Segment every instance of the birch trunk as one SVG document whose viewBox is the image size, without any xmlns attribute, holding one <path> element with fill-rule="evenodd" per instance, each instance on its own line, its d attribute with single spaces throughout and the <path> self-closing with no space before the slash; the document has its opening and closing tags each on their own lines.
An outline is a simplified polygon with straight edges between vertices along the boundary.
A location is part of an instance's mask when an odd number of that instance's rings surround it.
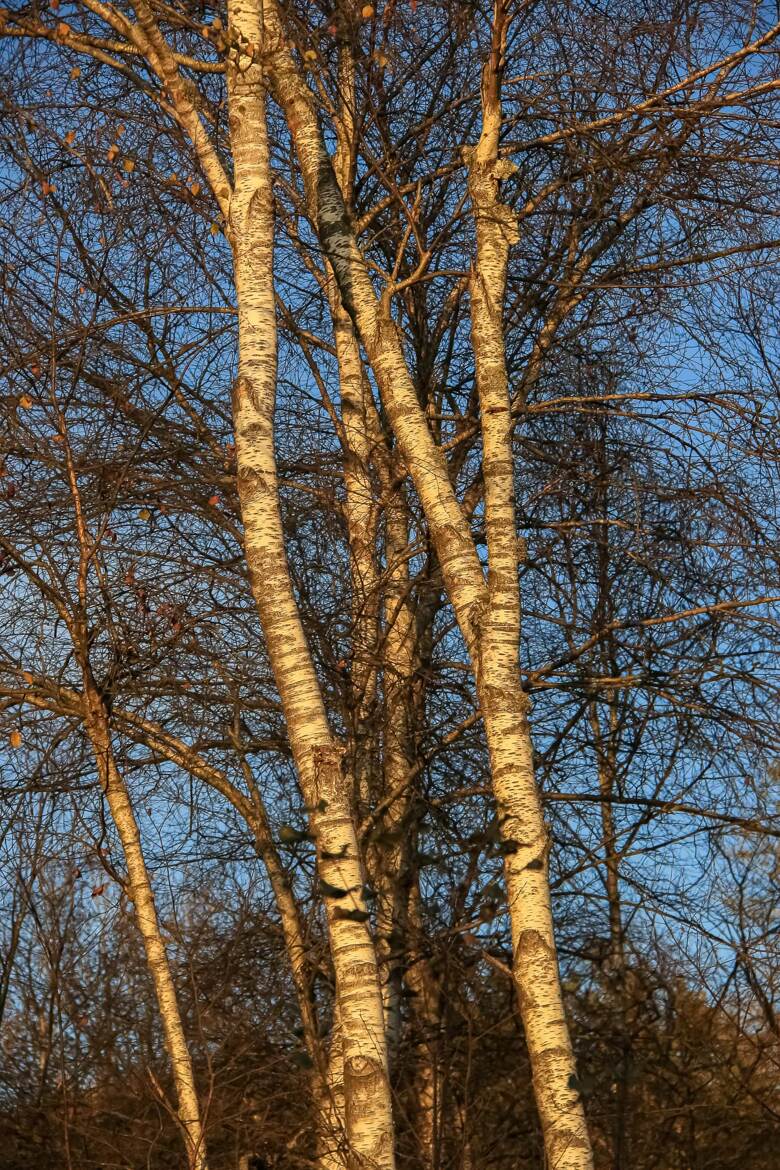
<svg viewBox="0 0 780 1170">
<path fill-rule="evenodd" d="M 380 510 L 373 467 L 378 445 L 384 444 L 353 324 L 343 306 L 331 267 L 326 263 L 328 274 L 328 295 L 337 357 L 344 460 L 345 511 L 348 533 L 353 615 L 351 689 L 356 708 L 353 736 L 358 806 L 362 816 L 375 793 L 378 777 L 379 746 L 376 731 L 376 709 L 379 643 L 380 574 L 378 560 L 378 529 Z M 355 68 L 352 45 L 342 44 L 339 50 L 338 77 L 338 111 L 335 119 L 337 143 L 334 161 L 337 180 L 346 206 L 351 206 L 355 147 L 354 105 L 355 101 Z"/>
<path fill-rule="evenodd" d="M 408 965 L 405 975 L 406 986 L 413 992 L 412 1011 L 416 1046 L 414 1066 L 414 1123 L 420 1164 L 428 1170 L 439 1166 L 440 1118 L 438 1051 L 442 1017 L 441 991 L 423 946 L 423 926 L 420 908 L 419 888 L 415 882 L 409 896 L 407 935 L 411 945 L 407 944 Z"/>
<path fill-rule="evenodd" d="M 372 802 L 399 786 L 411 767 L 406 697 L 413 673 L 413 617 L 409 609 L 406 525 L 397 500 L 390 500 L 386 521 L 387 568 L 381 575 L 377 562 L 378 510 L 370 463 L 379 463 L 379 479 L 386 499 L 390 491 L 391 477 L 387 469 L 390 457 L 371 396 L 352 322 L 340 303 L 336 288 L 332 308 L 340 382 L 342 412 L 346 442 L 344 477 L 354 605 L 352 686 L 357 707 L 355 756 L 357 761 L 356 785 L 361 812 L 366 812 Z M 397 941 L 401 910 L 401 875 L 404 869 L 403 820 L 409 799 L 406 791 L 389 807 L 386 818 L 388 845 L 368 849 L 366 857 L 367 874 L 377 901 L 377 954 L 384 1007 L 389 1060 L 400 1037 L 400 1002 L 402 958 Z M 384 726 L 375 718 L 377 666 L 383 678 Z M 379 635 L 380 597 L 384 618 L 381 645 Z"/>
<path fill-rule="evenodd" d="M 331 309 L 339 374 L 341 410 L 344 433 L 344 465 L 345 511 L 348 535 L 352 592 L 352 634 L 351 689 L 355 706 L 352 734 L 356 795 L 361 814 L 367 809 L 376 786 L 377 749 L 375 721 L 380 584 L 377 557 L 378 506 L 371 471 L 371 452 L 367 414 L 370 389 L 366 384 L 359 348 L 351 321 L 341 305 L 335 285 L 331 280 Z"/>
<path fill-rule="evenodd" d="M 386 560 L 384 591 L 384 638 L 382 659 L 384 714 L 383 799 L 389 803 L 382 819 L 384 834 L 375 848 L 368 851 L 377 894 L 378 955 L 382 966 L 389 1048 L 392 1054 L 401 1040 L 401 999 L 404 983 L 412 995 L 410 1007 L 412 1029 L 417 1042 L 413 1053 L 415 1098 L 412 1116 L 420 1164 L 431 1169 L 436 1163 L 437 1119 L 437 1083 L 436 1048 L 441 1016 L 439 993 L 424 944 L 420 900 L 412 855 L 416 841 L 414 808 L 418 785 L 410 780 L 415 764 L 414 726 L 424 704 L 424 689 L 418 678 L 421 644 L 430 633 L 431 612 L 415 612 L 410 594 L 409 551 L 409 509 L 403 485 L 395 484 L 390 450 L 385 445 L 379 471 L 383 497 L 387 501 L 385 514 Z"/>
<path fill-rule="evenodd" d="M 401 1036 L 401 998 L 408 919 L 410 830 L 409 819 L 412 788 L 407 779 L 413 764 L 413 746 L 410 713 L 415 661 L 415 622 L 409 599 L 408 526 L 405 502 L 399 490 L 392 492 L 390 469 L 386 467 L 383 477 L 387 507 L 385 522 L 386 538 L 386 560 L 384 608 L 383 679 L 384 718 L 383 798 L 391 800 L 383 819 L 385 831 L 384 842 L 370 850 L 377 897 L 377 945 L 382 968 L 388 1039 L 391 1052 L 396 1051 Z"/>
<path fill-rule="evenodd" d="M 409 596 L 407 508 L 402 494 L 393 483 L 392 455 L 377 412 L 352 320 L 344 307 L 330 266 L 329 294 L 339 372 L 341 406 L 346 448 L 344 474 L 353 592 L 354 626 L 352 682 L 358 705 L 356 756 L 361 763 L 357 778 L 362 813 L 375 801 L 402 786 L 412 764 L 408 711 L 414 668 L 414 621 Z M 399 940 L 402 924 L 407 850 L 402 835 L 409 794 L 405 789 L 387 810 L 388 844 L 366 850 L 367 872 L 377 900 L 377 947 L 390 1061 L 400 1040 L 403 954 Z M 354 110 L 356 97 L 353 46 L 345 43 L 339 49 L 339 101 L 336 122 L 337 146 L 333 164 L 345 207 L 351 207 L 356 152 Z M 378 560 L 379 492 L 385 504 L 385 571 L 380 573 Z M 373 717 L 380 670 L 382 682 L 384 714 L 381 724 Z M 379 622 L 381 608 L 383 618 L 381 642 Z"/>
<path fill-rule="evenodd" d="M 343 769 L 343 750 L 331 734 L 318 681 L 300 619 L 287 566 L 279 505 L 273 434 L 277 354 L 273 272 L 273 203 L 262 69 L 255 59 L 264 34 L 258 0 L 235 0 L 229 6 L 230 29 L 251 51 L 240 57 L 236 52 L 228 66 L 229 115 L 235 179 L 229 219 L 229 237 L 233 251 L 239 322 L 239 367 L 233 402 L 239 489 L 245 532 L 245 548 L 250 579 L 287 724 L 293 756 L 317 846 L 318 870 L 329 930 L 343 1048 L 345 1118 L 350 1162 L 356 1166 L 390 1170 L 394 1165 L 393 1125 L 382 1006 L 375 950 L 368 925 L 363 874 L 351 805 L 350 785 Z"/>
<path fill-rule="evenodd" d="M 139 829 L 125 783 L 117 767 L 111 745 L 108 715 L 89 669 L 86 665 L 82 670 L 84 677 L 85 723 L 95 756 L 100 782 L 121 842 L 127 870 L 126 892 L 132 902 L 154 986 L 177 1096 L 177 1117 L 184 1134 L 189 1170 L 207 1170 L 207 1156 L 203 1125 L 192 1066 L 167 953 L 162 937 L 152 888 L 142 851 Z"/>
<path fill-rule="evenodd" d="M 472 342 L 481 413 L 485 522 L 489 561 L 488 599 L 481 625 L 476 666 L 476 681 L 491 762 L 492 779 L 505 856 L 504 867 L 513 943 L 513 967 L 549 1165 L 565 1170 L 591 1170 L 592 1156 L 563 1002 L 554 935 L 548 873 L 549 839 L 536 783 L 526 697 L 521 686 L 518 658 L 521 620 L 518 568 L 521 547 L 516 526 L 511 404 L 505 357 L 503 315 L 509 248 L 518 239 L 515 213 L 500 201 L 500 182 L 514 172 L 514 165 L 498 157 L 501 120 L 500 89 L 509 13 L 503 0 L 496 0 L 491 50 L 482 78 L 482 130 L 477 146 L 465 153 L 476 234 L 476 260 L 470 279 Z"/>
<path fill-rule="evenodd" d="M 317 1107 L 317 1160 L 320 1170 L 344 1170 L 349 1164 L 349 1149 L 345 1124 L 344 1073 L 344 1059 L 343 1038 L 340 1023 L 337 999 L 334 1003 L 331 1039 L 324 1088 Z"/>
<path fill-rule="evenodd" d="M 355 600 L 356 604 L 353 685 L 357 693 L 359 741 L 356 754 L 362 763 L 357 779 L 362 802 L 385 798 L 396 792 L 383 817 L 385 832 L 382 843 L 368 849 L 366 859 L 368 875 L 377 899 L 377 946 L 389 1058 L 397 1048 L 401 1033 L 401 996 L 409 896 L 408 870 L 409 854 L 408 818 L 413 790 L 407 779 L 413 766 L 413 739 L 410 718 L 416 661 L 416 622 L 410 599 L 408 507 L 402 489 L 394 483 L 392 454 L 384 436 L 365 372 L 352 322 L 336 295 L 332 307 L 347 450 L 345 464 L 346 509 Z M 378 572 L 376 543 L 379 515 L 376 494 L 377 485 L 385 502 L 385 570 Z M 381 667 L 383 716 L 381 727 L 370 718 L 376 697 L 376 669 Z M 339 145 L 343 158 L 350 158 L 349 140 Z M 383 621 L 380 641 L 378 620 L 380 596 Z M 378 767 L 379 737 L 382 741 L 382 764 Z M 369 661 L 358 662 L 361 652 Z"/>
</svg>

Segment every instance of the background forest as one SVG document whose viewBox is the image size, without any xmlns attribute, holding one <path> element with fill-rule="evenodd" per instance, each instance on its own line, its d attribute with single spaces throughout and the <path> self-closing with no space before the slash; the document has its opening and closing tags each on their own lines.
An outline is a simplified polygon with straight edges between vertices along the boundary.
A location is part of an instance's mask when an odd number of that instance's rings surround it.
<svg viewBox="0 0 780 1170">
<path fill-rule="evenodd" d="M 192 0 L 16 0 L 0 11 L 0 1122 L 0 1170 L 207 1170 L 737 1170 L 777 1170 L 780 1145 L 780 837 L 778 696 L 780 375 L 779 18 L 775 5 L 738 0 L 371 0 L 230 0 L 228 7 Z"/>
</svg>

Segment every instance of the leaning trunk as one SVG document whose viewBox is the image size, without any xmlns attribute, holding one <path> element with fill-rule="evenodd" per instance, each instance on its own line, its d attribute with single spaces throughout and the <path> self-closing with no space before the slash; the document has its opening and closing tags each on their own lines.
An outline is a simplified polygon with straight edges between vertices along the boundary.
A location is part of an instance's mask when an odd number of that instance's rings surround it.
<svg viewBox="0 0 780 1170">
<path fill-rule="evenodd" d="M 548 1164 L 562 1170 L 591 1170 L 592 1157 L 563 1002 L 555 943 L 548 871 L 550 841 L 535 777 L 527 698 L 520 682 L 519 651 L 521 616 L 518 566 L 523 549 L 516 528 L 511 406 L 505 356 L 503 312 L 509 249 L 518 236 L 515 215 L 499 198 L 499 185 L 516 167 L 498 156 L 501 121 L 500 86 L 508 19 L 504 0 L 496 0 L 491 51 L 482 75 L 482 130 L 477 146 L 465 152 L 469 189 L 476 226 L 476 260 L 470 279 L 472 337 L 481 414 L 485 523 L 489 560 L 488 595 L 481 617 L 474 655 L 477 690 L 487 739 L 502 845 L 513 948 L 513 969 L 532 1070 L 535 1096 L 543 1131 Z"/>
<path fill-rule="evenodd" d="M 350 778 L 344 774 L 344 751 L 330 731 L 318 680 L 300 620 L 287 565 L 280 511 L 274 445 L 274 415 L 276 372 L 276 329 L 273 278 L 273 204 L 262 67 L 246 56 L 228 67 L 228 86 L 235 183 L 230 210 L 229 235 L 233 251 L 239 322 L 239 366 L 233 401 L 239 489 L 245 533 L 245 548 L 249 575 L 286 721 L 292 752 L 317 847 L 319 880 L 327 917 L 343 1046 L 345 1118 L 349 1157 L 354 1163 L 390 1170 L 394 1165 L 393 1127 L 382 1004 L 375 951 L 368 924 L 363 877 L 351 804 Z M 253 53 L 264 37 L 257 0 L 230 4 L 230 24 Z"/>
<path fill-rule="evenodd" d="M 191 1059 L 185 1035 L 169 960 L 162 937 L 152 888 L 142 851 L 138 825 L 126 786 L 116 764 L 111 744 L 108 715 L 88 667 L 84 667 L 85 723 L 95 756 L 100 782 L 122 845 L 127 871 L 125 891 L 133 905 L 157 999 L 177 1097 L 177 1118 L 183 1133 L 190 1170 L 208 1170 L 203 1126 Z"/>
</svg>

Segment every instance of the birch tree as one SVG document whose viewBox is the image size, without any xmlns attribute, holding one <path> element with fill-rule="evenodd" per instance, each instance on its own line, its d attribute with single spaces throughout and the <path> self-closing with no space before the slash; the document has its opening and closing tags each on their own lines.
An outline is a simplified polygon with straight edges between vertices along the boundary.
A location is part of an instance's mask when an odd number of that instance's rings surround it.
<svg viewBox="0 0 780 1170">
<path fill-rule="evenodd" d="M 189 159 L 185 199 L 200 199 L 204 179 L 231 252 L 238 323 L 238 372 L 233 394 L 237 478 L 246 560 L 317 859 L 336 987 L 330 1069 L 318 1068 L 320 1088 L 344 1103 L 325 1110 L 322 1159 L 349 1157 L 358 1165 L 392 1164 L 395 1128 L 389 1082 L 404 1013 L 400 986 L 415 993 L 422 1030 L 442 1023 L 441 992 L 418 941 L 424 920 L 415 864 L 417 729 L 425 720 L 426 641 L 433 640 L 433 611 L 451 605 L 457 625 L 448 645 L 468 659 L 464 691 L 475 710 L 450 732 L 455 743 L 478 719 L 484 731 L 496 818 L 491 834 L 502 865 L 513 939 L 508 964 L 517 993 L 549 1162 L 587 1167 L 592 1157 L 558 972 L 550 890 L 550 830 L 544 818 L 539 766 L 543 730 L 531 739 L 528 692 L 548 688 L 560 667 L 589 660 L 592 645 L 607 654 L 612 630 L 604 603 L 580 647 L 567 620 L 568 650 L 535 671 L 525 659 L 536 620 L 522 616 L 519 575 L 529 576 L 525 535 L 532 415 L 590 408 L 554 386 L 579 328 L 588 346 L 604 343 L 597 305 L 635 280 L 643 287 L 629 311 L 651 316 L 665 298 L 660 284 L 675 270 L 696 271 L 730 255 L 763 256 L 771 245 L 750 168 L 763 168 L 760 126 L 777 83 L 760 72 L 774 45 L 775 26 L 711 22 L 712 39 L 698 37 L 696 13 L 650 31 L 631 21 L 617 65 L 598 48 L 606 26 L 595 17 L 580 34 L 574 5 L 557 24 L 542 5 L 475 14 L 457 7 L 426 12 L 436 66 L 426 73 L 426 46 L 408 49 L 405 22 L 393 7 L 329 13 L 329 24 L 274 3 L 237 3 L 207 26 L 198 11 L 139 2 L 120 9 L 88 1 L 51 21 L 27 10 L 3 18 L 8 39 L 116 80 L 129 107 L 137 99 Z M 290 569 L 290 545 L 277 466 L 278 326 L 296 337 L 342 450 L 352 655 L 333 653 L 335 685 L 327 688 L 318 651 L 327 640 Z M 95 707 L 91 717 L 105 758 L 109 721 L 240 805 L 276 880 L 300 1010 L 306 1016 L 309 973 L 295 903 L 276 862 L 251 769 L 244 773 L 248 804 L 203 755 L 157 726 Z M 616 909 L 619 862 L 611 849 L 615 728 L 602 731 L 603 698 L 589 694 L 589 724 L 600 771 L 605 865 Z M 291 244 L 333 341 L 321 342 L 279 297 L 281 237 Z M 417 1068 L 422 1160 L 435 1163 L 435 1061 Z M 430 77 L 432 98 L 418 123 L 400 128 L 391 73 L 394 58 L 416 92 Z M 707 222 L 706 200 L 727 175 L 736 223 Z M 427 136 L 444 134 L 454 126 L 456 150 L 426 171 Z M 45 199 L 56 200 L 56 184 L 28 154 L 23 163 Z M 632 56 L 646 40 L 657 75 L 650 85 L 640 78 Z M 320 375 L 316 357 L 330 346 L 337 371 L 337 396 Z M 314 1062 L 322 1060 L 315 1022 L 304 1025 Z M 539 44 L 556 62 L 548 76 L 534 67 Z M 565 588 L 551 563 L 548 605 Z M 769 604 L 763 596 L 729 598 L 726 606 Z M 473 884 L 482 847 L 473 846 L 466 873 Z M 576 721 L 554 737 L 572 750 Z M 396 140 L 416 153 L 411 168 L 399 157 Z M 653 236 L 650 259 L 638 245 L 643 231 Z M 442 96 L 463 81 L 463 99 Z"/>
</svg>

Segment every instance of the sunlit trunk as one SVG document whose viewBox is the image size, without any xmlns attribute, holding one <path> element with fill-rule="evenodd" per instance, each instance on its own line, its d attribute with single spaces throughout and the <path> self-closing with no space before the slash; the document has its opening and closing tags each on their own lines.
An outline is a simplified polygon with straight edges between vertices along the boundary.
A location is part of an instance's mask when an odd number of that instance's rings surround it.
<svg viewBox="0 0 780 1170">
<path fill-rule="evenodd" d="M 504 868 L 513 944 L 513 968 L 549 1165 L 565 1170 L 590 1170 L 592 1157 L 566 1017 L 557 960 L 548 873 L 550 840 L 536 783 L 526 697 L 520 684 L 519 657 L 521 616 L 518 565 L 521 547 L 516 525 L 511 403 L 506 365 L 503 316 L 509 249 L 518 237 L 515 213 L 500 200 L 500 182 L 516 169 L 498 155 L 502 116 L 500 90 L 508 22 L 508 7 L 496 0 L 491 50 L 482 77 L 482 130 L 477 146 L 465 152 L 472 209 L 476 227 L 476 257 L 470 280 L 472 340 L 481 417 L 485 522 L 489 562 L 487 602 L 482 612 L 476 650 L 476 681 L 491 763 L 491 772 L 504 855 Z"/>
<path fill-rule="evenodd" d="M 162 938 L 153 891 L 143 855 L 137 821 L 124 780 L 117 767 L 111 744 L 108 715 L 88 667 L 84 667 L 85 724 L 94 753 L 100 782 L 122 846 L 127 872 L 125 891 L 133 905 L 135 917 L 142 939 L 148 966 L 154 986 L 177 1097 L 177 1117 L 184 1136 L 189 1167 L 193 1170 L 207 1170 L 207 1157 L 203 1126 L 191 1059 L 185 1035 L 174 982 L 165 945 Z"/>
<path fill-rule="evenodd" d="M 265 112 L 264 82 L 260 65 L 249 53 L 228 68 L 230 128 L 235 177 L 228 230 L 233 251 L 239 322 L 239 366 L 233 400 L 239 491 L 245 531 L 245 548 L 249 575 L 285 716 L 293 756 L 317 846 L 318 874 L 328 924 L 343 1045 L 345 1117 L 350 1160 L 357 1164 L 390 1169 L 394 1164 L 393 1126 L 382 1006 L 375 951 L 368 924 L 363 874 L 351 805 L 351 778 L 344 774 L 344 751 L 329 729 L 320 687 L 302 627 L 287 564 L 280 511 L 274 445 L 274 418 L 277 346 L 273 278 L 273 200 Z M 230 25 L 249 46 L 260 46 L 263 34 L 258 0 L 237 0 L 229 6 Z"/>
<path fill-rule="evenodd" d="M 333 1016 L 330 1045 L 327 1061 L 325 1081 L 322 1092 L 317 1102 L 316 1119 L 317 1159 L 319 1170 L 343 1170 L 350 1165 L 345 1115 L 344 1086 L 344 1048 L 337 999 L 333 1007 Z"/>
</svg>

